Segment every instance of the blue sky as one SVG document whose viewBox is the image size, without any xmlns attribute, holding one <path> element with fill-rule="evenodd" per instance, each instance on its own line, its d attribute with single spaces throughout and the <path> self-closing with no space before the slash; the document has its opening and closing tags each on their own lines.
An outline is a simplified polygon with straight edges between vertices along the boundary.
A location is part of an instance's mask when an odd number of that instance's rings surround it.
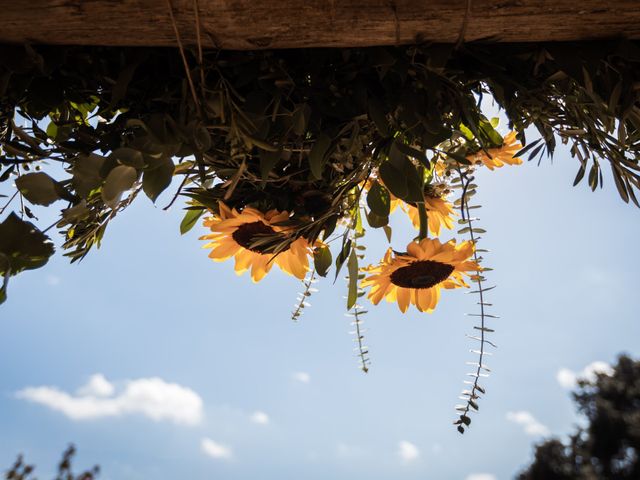
<svg viewBox="0 0 640 480">
<path fill-rule="evenodd" d="M 197 238 L 205 232 L 199 225 L 184 237 L 179 234 L 180 206 L 165 213 L 166 195 L 155 207 L 143 197 L 111 224 L 102 247 L 79 264 L 69 265 L 59 252 L 46 267 L 11 279 L 9 299 L 0 312 L 0 466 L 8 466 L 21 451 L 45 479 L 69 441 L 79 446 L 78 466 L 102 465 L 102 479 L 280 479 L 284 478 L 457 479 L 486 480 L 511 478 L 530 458 L 533 444 L 547 434 L 565 436 L 576 422 L 567 387 L 574 376 L 595 361 L 612 363 L 619 352 L 640 353 L 636 278 L 639 262 L 635 249 L 640 211 L 621 202 L 611 181 L 593 194 L 585 185 L 571 187 L 578 163 L 561 150 L 554 161 L 478 173 L 481 227 L 487 230 L 481 245 L 491 250 L 485 259 L 497 288 L 489 295 L 499 319 L 492 322 L 498 348 L 488 362 L 493 371 L 471 428 L 463 437 L 451 426 L 473 344 L 464 335 L 472 332 L 474 297 L 459 290 L 445 292 L 434 314 L 421 314 L 412 308 L 403 316 L 393 304 L 370 308 L 365 321 L 372 362 L 367 376 L 357 369 L 348 317 L 344 317 L 345 282 L 320 281 L 300 322 L 290 321 L 290 312 L 301 285 L 275 269 L 259 285 L 234 274 L 232 263 L 211 263 Z M 393 247 L 401 249 L 413 234 L 408 219 L 396 214 Z M 380 231 L 368 232 L 368 256 L 372 261 L 382 255 L 387 245 Z"/>
</svg>

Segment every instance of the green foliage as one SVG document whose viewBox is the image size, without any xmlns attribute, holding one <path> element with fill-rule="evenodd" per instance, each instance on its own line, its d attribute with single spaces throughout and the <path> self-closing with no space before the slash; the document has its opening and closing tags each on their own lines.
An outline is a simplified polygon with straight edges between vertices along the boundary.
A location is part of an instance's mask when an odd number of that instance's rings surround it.
<svg viewBox="0 0 640 480">
<path fill-rule="evenodd" d="M 543 141 L 523 147 L 532 159 L 553 153 L 558 139 L 569 144 L 580 165 L 576 183 L 585 177 L 592 189 L 602 183 L 601 165 L 609 163 L 622 200 L 637 202 L 635 193 L 640 186 L 640 112 L 639 108 L 640 49 L 636 42 L 615 41 L 585 44 L 494 45 L 470 44 L 456 50 L 444 45 L 365 48 L 232 52 L 205 52 L 202 63 L 186 72 L 178 50 L 157 48 L 55 47 L 0 47 L 0 182 L 15 181 L 18 197 L 45 208 L 63 200 L 56 229 L 64 236 L 63 248 L 72 261 L 80 260 L 95 246 L 99 246 L 111 220 L 142 192 L 155 203 L 178 175 L 182 180 L 176 193 L 215 213 L 221 201 L 238 210 L 250 205 L 262 211 L 273 209 L 291 212 L 287 234 L 261 240 L 275 254 L 298 238 L 327 239 L 341 219 L 350 219 L 355 211 L 362 230 L 362 215 L 372 228 L 384 228 L 389 238 L 388 215 L 389 193 L 407 202 L 420 204 L 435 162 L 468 167 L 470 154 L 502 145 L 495 121 L 484 117 L 477 99 L 491 93 L 525 144 L 524 131 L 529 125 L 537 129 Z M 356 206 L 373 171 L 382 180 L 369 190 L 364 216 Z M 346 237 L 335 264 L 338 271 L 351 253 Z M 189 212 L 180 228 L 183 233 L 194 225 L 199 215 Z M 34 219 L 27 205 L 20 211 Z M 194 66 L 197 56 L 186 54 Z M 61 166 L 53 175 L 52 163 Z"/>
<path fill-rule="evenodd" d="M 329 247 L 325 245 L 320 245 L 314 249 L 314 263 L 315 271 L 322 277 L 326 276 L 331 266 L 332 262 L 332 256 L 331 251 Z"/>
<path fill-rule="evenodd" d="M 630 480 L 640 478 L 640 363 L 624 355 L 619 357 L 618 362 L 611 376 L 600 373 L 593 382 L 580 380 L 578 390 L 572 395 L 579 411 L 588 422 L 571 435 L 568 443 L 564 443 L 557 439 L 549 439 L 536 447 L 534 461 L 527 469 L 518 475 L 518 480 L 588 480 L 596 478 L 606 480 Z"/>
<path fill-rule="evenodd" d="M 12 212 L 0 225 L 0 275 L 4 278 L 0 290 L 0 304 L 6 300 L 6 294 L 9 277 L 26 270 L 39 268 L 46 264 L 49 258 L 54 252 L 54 248 L 47 236 L 39 230 L 32 223 L 22 220 Z"/>
</svg>

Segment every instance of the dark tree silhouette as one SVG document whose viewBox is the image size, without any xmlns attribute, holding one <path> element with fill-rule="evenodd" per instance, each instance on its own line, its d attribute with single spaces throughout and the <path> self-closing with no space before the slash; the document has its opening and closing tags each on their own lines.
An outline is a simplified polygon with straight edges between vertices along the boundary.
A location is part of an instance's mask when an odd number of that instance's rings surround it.
<svg viewBox="0 0 640 480">
<path fill-rule="evenodd" d="M 622 354 L 615 365 L 613 375 L 599 374 L 594 382 L 582 380 L 578 383 L 578 390 L 572 394 L 579 413 L 586 417 L 587 427 L 577 429 L 566 444 L 557 439 L 550 439 L 536 447 L 534 461 L 528 468 L 517 476 L 517 480 L 593 480 L 597 479 L 634 480 L 640 479 L 640 361 L 636 361 Z"/>
<path fill-rule="evenodd" d="M 91 469 L 77 475 L 72 473 L 72 461 L 77 449 L 71 444 L 63 454 L 63 457 L 58 466 L 58 471 L 54 480 L 95 480 L 99 472 L 99 467 L 95 466 Z M 22 455 L 20 455 L 10 470 L 6 472 L 4 478 L 7 480 L 37 480 L 33 474 L 35 467 L 24 462 Z"/>
</svg>

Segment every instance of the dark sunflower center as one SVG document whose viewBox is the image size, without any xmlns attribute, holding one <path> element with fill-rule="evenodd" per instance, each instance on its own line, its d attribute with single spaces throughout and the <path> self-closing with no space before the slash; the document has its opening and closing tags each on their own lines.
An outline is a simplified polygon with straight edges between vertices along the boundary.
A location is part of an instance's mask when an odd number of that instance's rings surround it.
<svg viewBox="0 0 640 480">
<path fill-rule="evenodd" d="M 260 236 L 271 235 L 277 234 L 274 229 L 260 221 L 250 223 L 242 224 L 233 232 L 232 237 L 239 245 L 249 250 L 259 253 L 263 253 L 271 247 L 269 243 L 257 246 L 253 246 L 253 243 L 260 239 Z"/>
<path fill-rule="evenodd" d="M 415 261 L 408 265 L 395 270 L 390 276 L 391 282 L 397 286 L 405 288 L 414 288 L 419 289 L 430 288 L 447 279 L 454 269 L 453 265 L 430 260 L 423 260 L 421 261 Z"/>
</svg>

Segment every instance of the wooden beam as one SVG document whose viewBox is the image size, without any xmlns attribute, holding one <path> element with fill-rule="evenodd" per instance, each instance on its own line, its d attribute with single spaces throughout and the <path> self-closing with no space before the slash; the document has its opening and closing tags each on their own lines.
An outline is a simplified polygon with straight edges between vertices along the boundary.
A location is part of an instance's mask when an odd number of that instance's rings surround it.
<svg viewBox="0 0 640 480">
<path fill-rule="evenodd" d="M 619 36 L 640 39 L 640 0 L 467 0 L 355 0 L 197 0 L 202 28 L 202 41 L 205 46 L 229 49 L 294 48 L 309 47 L 350 47 L 403 44 L 425 41 L 452 43 L 457 42 L 468 5 L 470 10 L 464 35 L 466 41 L 488 38 L 501 42 L 576 41 Z M 0 0 L 0 43 L 24 43 L 135 46 L 176 46 L 176 41 L 166 0 Z M 195 0 L 171 0 L 178 28 L 185 44 L 195 44 Z"/>
</svg>

